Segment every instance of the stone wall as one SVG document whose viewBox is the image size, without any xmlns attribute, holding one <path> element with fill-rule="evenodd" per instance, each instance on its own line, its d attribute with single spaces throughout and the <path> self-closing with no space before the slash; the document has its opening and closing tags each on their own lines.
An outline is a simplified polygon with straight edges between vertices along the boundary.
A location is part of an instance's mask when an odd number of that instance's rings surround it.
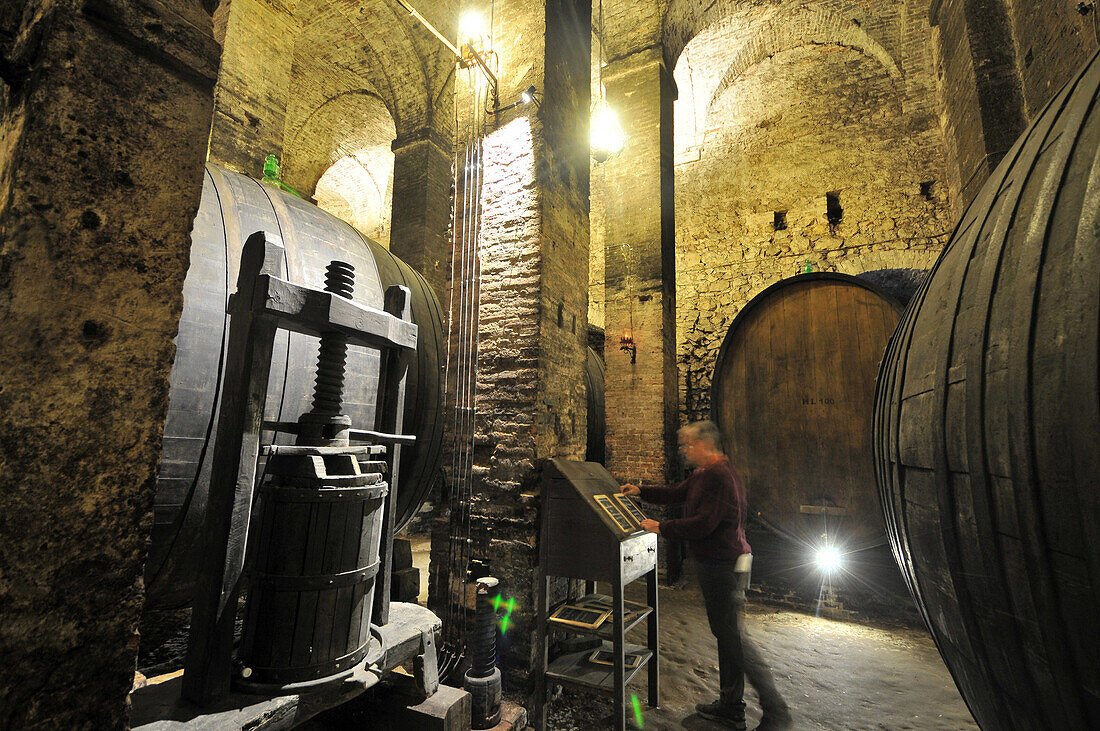
<svg viewBox="0 0 1100 731">
<path fill-rule="evenodd" d="M 1085 15 L 1078 11 L 1079 0 L 1005 0 L 1008 7 L 1018 63 L 1022 79 L 1028 119 L 1034 119 L 1061 87 L 1097 51 L 1097 40 L 1100 33 L 1100 13 L 1093 3 L 1087 4 Z"/>
<path fill-rule="evenodd" d="M 219 50 L 202 3 L 113 0 L 32 2 L 19 14 L 0 11 L 0 350 L 0 577 L 0 728 L 127 728 L 127 695 L 133 681 L 142 583 L 175 334 L 189 249 L 188 234 L 199 200 Z"/>
<path fill-rule="evenodd" d="M 801 0 L 700 3 L 678 0 L 670 4 L 664 23 L 665 56 L 675 58 L 675 216 L 675 300 L 680 419 L 707 415 L 709 376 L 720 340 L 741 305 L 770 283 L 799 272 L 807 259 L 816 270 L 863 271 L 871 269 L 928 268 L 951 227 L 955 184 L 941 127 L 941 106 L 933 55 L 934 43 L 926 4 L 840 0 Z M 612 310 L 625 308 L 632 295 L 619 281 L 634 243 L 606 206 L 621 185 L 630 185 L 625 207 L 613 215 L 637 219 L 656 204 L 646 185 L 657 174 L 636 165 L 632 175 L 614 159 L 593 169 L 590 320 L 605 327 L 614 346 L 622 332 L 610 323 Z M 616 362 L 617 347 L 608 350 L 608 435 L 612 443 L 616 429 L 639 429 L 637 414 L 616 413 L 612 396 L 616 371 L 634 373 L 636 365 Z M 654 90 L 632 89 L 622 96 L 620 116 L 641 104 L 658 104 Z M 826 193 L 839 192 L 846 219 L 834 228 L 825 219 Z M 644 315 L 635 325 L 636 338 L 653 340 L 661 325 Z M 775 230 L 775 213 L 786 213 L 786 230 Z M 624 158 L 642 142 L 629 136 Z M 608 70 L 622 64 L 621 52 L 604 72 L 606 84 Z M 609 48 L 621 48 L 621 41 L 607 41 Z"/>
<path fill-rule="evenodd" d="M 713 104 L 706 134 L 696 160 L 685 160 L 677 166 L 677 323 L 682 401 L 685 419 L 708 418 L 710 378 L 722 340 L 738 311 L 756 294 L 778 280 L 800 273 L 807 266 L 814 271 L 839 271 L 852 274 L 886 268 L 929 269 L 953 224 L 941 140 L 934 116 L 908 114 L 896 80 L 875 60 L 843 47 L 813 45 L 781 53 L 749 70 Z M 829 212 L 828 195 L 835 195 L 841 211 Z"/>
</svg>

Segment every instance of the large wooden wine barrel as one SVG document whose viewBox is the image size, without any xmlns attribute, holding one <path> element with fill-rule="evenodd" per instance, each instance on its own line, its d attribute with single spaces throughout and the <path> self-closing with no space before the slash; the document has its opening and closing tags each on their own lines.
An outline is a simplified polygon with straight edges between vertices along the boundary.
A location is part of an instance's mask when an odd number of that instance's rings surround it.
<svg viewBox="0 0 1100 731">
<path fill-rule="evenodd" d="M 875 406 L 876 471 L 893 550 L 943 656 L 976 719 L 983 729 L 1100 729 L 1100 389 L 1097 382 L 1100 323 L 1100 63 L 1096 58 L 1052 100 L 1003 160 L 964 215 L 930 277 L 910 305 L 884 359 Z"/>
<path fill-rule="evenodd" d="M 900 317 L 900 306 L 876 286 L 858 278 L 840 274 L 820 273 L 795 276 L 763 290 L 738 313 L 723 342 L 712 379 L 711 412 L 723 435 L 724 447 L 746 479 L 750 508 L 756 519 L 784 535 L 817 546 L 823 538 L 845 550 L 854 550 L 882 540 L 884 533 L 875 485 L 871 449 L 871 415 L 876 373 L 887 342 Z"/>
<path fill-rule="evenodd" d="M 148 608 L 184 606 L 190 602 L 199 561 L 197 536 L 205 512 L 227 334 L 226 303 L 239 266 L 240 252 L 246 236 L 260 229 L 281 240 L 285 248 L 283 277 L 306 286 L 323 289 L 325 265 L 337 258 L 355 266 L 354 301 L 381 309 L 386 287 L 396 284 L 410 287 L 412 316 L 418 327 L 418 349 L 407 375 L 404 423 L 417 437 L 417 444 L 402 450 L 395 518 L 398 528 L 411 519 L 425 499 L 439 470 L 442 437 L 441 400 L 442 319 L 438 301 L 425 280 L 392 254 L 339 220 L 302 199 L 214 165 L 208 165 L 199 210 L 193 227 L 191 261 L 184 285 L 184 303 L 178 332 L 156 496 L 152 543 L 146 567 L 146 598 Z M 308 409 L 316 363 L 318 339 L 282 330 L 277 337 L 265 418 L 291 422 Z M 344 397 L 345 411 L 358 428 L 374 429 L 374 405 L 379 367 L 378 351 L 351 346 L 348 353 Z"/>
</svg>

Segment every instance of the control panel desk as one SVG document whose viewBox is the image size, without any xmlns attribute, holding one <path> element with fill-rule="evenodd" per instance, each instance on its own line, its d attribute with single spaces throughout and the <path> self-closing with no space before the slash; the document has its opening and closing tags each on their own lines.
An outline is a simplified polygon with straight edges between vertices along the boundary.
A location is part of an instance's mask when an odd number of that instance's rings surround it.
<svg viewBox="0 0 1100 731">
<path fill-rule="evenodd" d="M 657 560 L 657 536 L 639 527 L 646 516 L 635 501 L 620 494 L 620 487 L 602 464 L 559 459 L 550 461 L 543 471 L 541 490 L 540 572 L 538 581 L 537 670 L 534 716 L 537 730 L 546 729 L 545 701 L 549 684 L 562 684 L 612 694 L 616 712 L 616 729 L 626 729 L 626 686 L 644 667 L 648 673 L 648 706 L 657 707 L 659 692 Z M 564 655 L 548 663 L 549 633 L 553 629 L 604 639 L 602 647 Z M 551 604 L 550 581 L 553 576 L 586 581 L 585 597 Z M 647 605 L 624 601 L 624 589 L 629 583 L 644 577 L 647 585 Z M 625 634 L 644 620 L 648 623 L 646 645 L 627 644 Z M 608 582 L 612 588 L 611 597 L 595 593 L 595 582 Z"/>
</svg>

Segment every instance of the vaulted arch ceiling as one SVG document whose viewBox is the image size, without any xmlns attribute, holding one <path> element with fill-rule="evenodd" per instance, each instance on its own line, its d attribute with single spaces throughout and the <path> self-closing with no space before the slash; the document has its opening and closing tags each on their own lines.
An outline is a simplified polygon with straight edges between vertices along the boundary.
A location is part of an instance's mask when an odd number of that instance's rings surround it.
<svg viewBox="0 0 1100 731">
<path fill-rule="evenodd" d="M 826 2 L 755 0 L 742 3 L 736 11 L 717 18 L 695 35 L 680 53 L 674 74 L 679 91 L 675 114 L 677 155 L 682 157 L 685 151 L 698 145 L 712 123 L 711 119 L 725 94 L 745 73 L 766 60 L 806 46 L 841 48 L 857 52 L 876 63 L 900 90 L 904 83 L 902 67 L 880 42 L 863 28 L 859 21 L 837 11 Z"/>
<path fill-rule="evenodd" d="M 392 0 L 300 0 L 294 11 L 303 22 L 295 46 L 284 136 L 284 172 L 288 183 L 310 194 L 323 172 L 339 159 L 383 147 L 387 153 L 393 140 L 430 126 L 445 134 L 450 130 L 450 107 L 439 92 L 449 83 L 448 75 L 453 63 L 441 50 L 442 45 Z"/>
<path fill-rule="evenodd" d="M 312 193 L 317 182 L 325 171 L 338 160 L 346 156 L 375 157 L 382 152 L 388 156 L 392 173 L 392 154 L 390 146 L 397 133 L 394 121 L 381 97 L 372 90 L 360 88 L 337 93 L 330 97 L 303 106 L 296 112 L 302 116 L 293 120 L 294 126 L 289 126 L 284 146 L 286 181 L 304 193 Z"/>
<path fill-rule="evenodd" d="M 927 0 L 772 0 L 669 0 L 662 24 L 662 43 L 666 62 L 670 68 L 676 65 L 684 48 L 694 39 L 724 24 L 739 23 L 751 26 L 780 51 L 799 46 L 792 41 L 798 37 L 806 38 L 804 42 L 831 43 L 857 49 L 880 61 L 890 71 L 899 75 L 904 67 L 896 57 L 903 26 L 917 13 L 927 23 Z M 915 12 L 913 5 L 925 5 L 924 13 Z"/>
<path fill-rule="evenodd" d="M 822 9 L 802 6 L 790 15 L 780 15 L 765 22 L 753 25 L 749 39 L 730 56 L 729 64 L 708 101 L 708 112 L 712 110 L 715 103 L 730 86 L 746 71 L 766 59 L 786 51 L 807 45 L 838 46 L 858 51 L 878 62 L 895 81 L 902 76 L 901 69 L 888 52 L 856 23 L 837 14 Z"/>
<path fill-rule="evenodd" d="M 427 64 L 418 50 L 411 18 L 391 0 L 365 0 L 359 3 L 348 0 L 309 0 L 300 3 L 297 14 L 304 22 L 295 49 L 294 76 L 310 84 L 311 72 L 321 66 L 327 67 L 334 78 L 332 96 L 357 88 L 368 88 L 385 103 L 399 132 L 423 126 L 428 119 L 433 101 L 429 92 Z"/>
</svg>

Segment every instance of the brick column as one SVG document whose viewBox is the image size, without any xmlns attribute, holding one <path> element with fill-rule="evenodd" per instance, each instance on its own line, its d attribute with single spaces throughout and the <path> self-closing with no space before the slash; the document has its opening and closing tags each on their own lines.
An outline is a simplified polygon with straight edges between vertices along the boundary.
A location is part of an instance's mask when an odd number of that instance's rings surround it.
<svg viewBox="0 0 1100 731">
<path fill-rule="evenodd" d="M 1011 26 L 1004 0 L 935 0 L 930 11 L 930 22 L 939 28 L 939 62 L 944 80 L 945 133 L 956 163 L 959 211 L 966 207 L 1027 125 L 1027 118 Z"/>
<path fill-rule="evenodd" d="M 555 457 L 583 458 L 586 444 L 586 402 L 583 386 L 587 341 L 588 210 L 589 172 L 588 120 L 590 72 L 590 18 L 586 8 L 565 0 L 551 0 L 533 5 L 519 0 L 505 0 L 496 6 L 497 25 L 519 40 L 515 45 L 499 43 L 500 107 L 511 105 L 530 84 L 535 86 L 542 105 L 521 105 L 490 116 L 484 136 L 480 215 L 481 286 L 477 392 L 472 469 L 473 495 L 467 510 L 473 558 L 486 564 L 490 573 L 502 579 L 501 592 L 515 599 L 515 608 L 500 647 L 506 688 L 515 689 L 528 679 L 534 660 L 535 573 L 538 561 L 538 481 L 543 460 Z M 439 524 L 433 534 L 430 606 L 442 616 L 461 595 L 448 585 L 447 542 L 465 531 L 461 516 L 452 515 L 450 524 Z M 459 82 L 459 98 L 465 100 L 468 90 Z M 461 139 L 468 121 L 458 124 Z"/>
<path fill-rule="evenodd" d="M 22 14 L 0 13 L 0 298 L 0 592 L 0 726 L 7 728 L 115 729 L 128 727 L 128 693 L 133 681 L 142 597 L 142 571 L 147 552 L 170 371 L 190 247 L 189 232 L 199 203 L 219 50 L 201 1 L 93 0 L 86 2 L 31 0 Z"/>
<path fill-rule="evenodd" d="M 670 478 L 675 456 L 675 433 L 678 409 L 675 328 L 675 284 L 673 190 L 673 105 L 676 95 L 674 82 L 658 48 L 649 48 L 615 60 L 602 73 L 609 103 L 617 113 L 627 138 L 624 150 L 604 163 L 606 185 L 605 238 L 607 466 L 618 480 L 662 485 Z M 635 362 L 619 345 L 621 335 L 630 332 L 637 349 Z"/>
<path fill-rule="evenodd" d="M 283 156 L 284 130 L 295 43 L 299 30 L 299 22 L 279 3 L 262 0 L 234 0 L 220 4 L 217 20 L 224 26 L 221 67 L 215 94 L 215 104 L 209 153 L 209 160 L 258 179 L 262 176 L 265 155 Z"/>
<path fill-rule="evenodd" d="M 429 280 L 445 309 L 451 245 L 448 235 L 451 215 L 452 153 L 450 140 L 432 128 L 423 128 L 411 134 L 399 136 L 393 143 L 394 161 L 390 250 Z"/>
</svg>

